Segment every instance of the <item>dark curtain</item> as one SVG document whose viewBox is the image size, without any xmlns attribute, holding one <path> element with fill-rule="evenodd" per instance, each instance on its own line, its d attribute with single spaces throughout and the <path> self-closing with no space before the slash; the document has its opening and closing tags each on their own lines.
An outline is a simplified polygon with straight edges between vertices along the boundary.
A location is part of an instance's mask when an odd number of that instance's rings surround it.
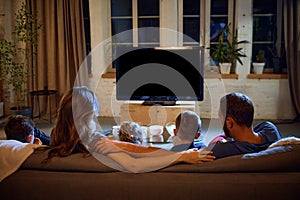
<svg viewBox="0 0 300 200">
<path fill-rule="evenodd" d="M 288 68 L 288 75 L 289 83 L 291 94 L 292 101 L 294 105 L 295 111 L 297 115 L 295 120 L 300 120 L 300 78 L 299 80 L 300 74 L 300 0 L 284 0 L 284 9 L 283 13 L 284 23 L 284 36 L 285 41 L 286 57 Z"/>
</svg>

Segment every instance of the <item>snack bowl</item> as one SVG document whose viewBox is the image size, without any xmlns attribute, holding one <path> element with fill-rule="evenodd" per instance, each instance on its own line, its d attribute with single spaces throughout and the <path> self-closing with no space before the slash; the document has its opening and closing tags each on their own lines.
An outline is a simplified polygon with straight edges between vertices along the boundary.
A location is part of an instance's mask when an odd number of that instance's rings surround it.
<svg viewBox="0 0 300 200">
<path fill-rule="evenodd" d="M 149 141 L 150 142 L 163 142 L 164 140 L 162 135 L 153 135 L 155 136 L 150 136 Z"/>
<path fill-rule="evenodd" d="M 160 125 L 153 125 L 149 126 L 149 132 L 151 136 L 157 136 L 162 134 L 163 133 L 163 129 L 164 127 Z"/>
<path fill-rule="evenodd" d="M 167 123 L 166 123 L 165 127 L 170 136 L 174 136 L 174 129 L 176 128 L 175 123 L 176 122 L 169 122 Z"/>
</svg>

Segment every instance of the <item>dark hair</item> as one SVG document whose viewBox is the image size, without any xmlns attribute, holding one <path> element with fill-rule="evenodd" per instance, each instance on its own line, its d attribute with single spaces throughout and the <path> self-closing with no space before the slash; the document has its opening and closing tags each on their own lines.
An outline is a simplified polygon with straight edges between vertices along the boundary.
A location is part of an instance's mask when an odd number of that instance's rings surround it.
<svg viewBox="0 0 300 200">
<path fill-rule="evenodd" d="M 28 136 L 34 134 L 34 129 L 35 125 L 34 123 L 29 117 L 21 115 L 12 115 L 14 116 L 10 116 L 7 120 L 4 129 L 6 136 L 6 137 L 9 141 L 9 139 L 17 140 L 21 142 L 27 142 L 27 140 Z"/>
<path fill-rule="evenodd" d="M 227 117 L 231 117 L 235 120 L 237 124 L 241 125 L 245 125 L 248 127 L 252 126 L 254 114 L 254 109 L 253 104 L 250 98 L 247 96 L 243 94 L 239 93 L 231 93 L 224 96 L 222 97 L 220 101 L 220 107 L 221 111 L 225 118 Z"/>
</svg>

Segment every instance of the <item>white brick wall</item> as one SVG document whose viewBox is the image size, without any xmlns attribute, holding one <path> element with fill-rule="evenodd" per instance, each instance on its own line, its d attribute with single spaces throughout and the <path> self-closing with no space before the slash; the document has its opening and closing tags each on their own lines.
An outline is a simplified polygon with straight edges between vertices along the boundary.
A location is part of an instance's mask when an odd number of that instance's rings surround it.
<svg viewBox="0 0 300 200">
<path fill-rule="evenodd" d="M 287 79 L 243 79 L 239 80 L 233 79 L 205 79 L 205 86 L 204 101 L 196 103 L 196 110 L 202 118 L 218 118 L 217 112 L 219 104 L 219 100 L 225 93 L 236 92 L 240 92 L 249 96 L 253 101 L 255 108 L 255 119 L 293 119 L 295 115 L 292 106 L 289 88 Z M 115 79 L 109 78 L 101 78 L 97 87 L 96 94 L 100 102 L 100 115 L 102 116 L 119 117 L 122 101 L 116 101 L 115 84 Z"/>
</svg>

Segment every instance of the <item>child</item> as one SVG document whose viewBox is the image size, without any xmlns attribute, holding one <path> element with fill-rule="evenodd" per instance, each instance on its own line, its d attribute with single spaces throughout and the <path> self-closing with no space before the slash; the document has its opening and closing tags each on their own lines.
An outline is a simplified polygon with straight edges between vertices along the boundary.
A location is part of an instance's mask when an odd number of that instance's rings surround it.
<svg viewBox="0 0 300 200">
<path fill-rule="evenodd" d="M 120 141 L 130 142 L 133 143 L 142 145 L 143 141 L 143 131 L 140 125 L 134 122 L 123 122 L 120 127 L 119 136 Z"/>
<path fill-rule="evenodd" d="M 13 115 L 15 116 L 10 116 L 7 121 L 4 128 L 5 133 L 8 140 L 17 140 L 21 142 L 35 144 L 45 145 L 49 145 L 50 143 L 50 136 L 49 136 L 37 128 L 36 128 L 34 123 L 29 117 L 20 115 Z"/>
<path fill-rule="evenodd" d="M 199 117 L 195 112 L 189 111 L 182 111 L 177 117 L 175 123 L 176 129 L 174 129 L 174 135 L 173 142 L 174 146 L 171 149 L 171 151 L 180 152 L 178 151 L 183 151 L 189 149 L 195 148 L 200 149 L 206 147 L 202 142 L 196 143 L 195 144 L 194 139 L 196 139 L 201 135 L 200 131 L 201 125 L 201 121 Z"/>
</svg>

